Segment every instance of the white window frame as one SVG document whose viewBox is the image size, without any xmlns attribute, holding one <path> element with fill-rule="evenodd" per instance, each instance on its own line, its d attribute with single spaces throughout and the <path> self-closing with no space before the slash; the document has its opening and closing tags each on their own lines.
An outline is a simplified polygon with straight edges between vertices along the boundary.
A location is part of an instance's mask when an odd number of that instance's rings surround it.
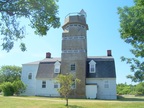
<svg viewBox="0 0 144 108">
<path fill-rule="evenodd" d="M 76 82 L 77 81 L 73 80 L 73 84 L 71 86 L 72 89 L 76 89 Z"/>
<path fill-rule="evenodd" d="M 46 88 L 46 81 L 42 81 L 42 88 Z"/>
<path fill-rule="evenodd" d="M 54 87 L 55 89 L 59 88 L 59 84 L 58 83 L 54 83 Z"/>
<path fill-rule="evenodd" d="M 28 79 L 31 80 L 32 78 L 32 73 L 29 73 L 28 75 Z"/>
<path fill-rule="evenodd" d="M 55 73 L 60 73 L 60 69 L 59 68 L 55 68 Z"/>
<path fill-rule="evenodd" d="M 74 72 L 75 70 L 76 72 L 76 65 L 75 64 L 71 64 L 70 67 L 70 71 Z"/>
<path fill-rule="evenodd" d="M 104 88 L 109 88 L 109 81 L 105 81 L 104 84 Z"/>
<path fill-rule="evenodd" d="M 92 59 L 89 63 L 89 73 L 96 73 L 96 62 L 93 60 Z"/>
<path fill-rule="evenodd" d="M 60 73 L 60 67 L 61 63 L 58 61 L 56 61 L 54 65 L 54 73 Z"/>
</svg>

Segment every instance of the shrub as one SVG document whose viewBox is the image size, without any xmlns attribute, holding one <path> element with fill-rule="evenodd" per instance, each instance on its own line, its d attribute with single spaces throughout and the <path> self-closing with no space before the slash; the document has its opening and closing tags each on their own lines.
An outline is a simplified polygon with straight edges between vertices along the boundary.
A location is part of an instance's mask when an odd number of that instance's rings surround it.
<svg viewBox="0 0 144 108">
<path fill-rule="evenodd" d="M 14 93 L 14 88 L 11 82 L 6 82 L 2 83 L 0 88 L 1 88 L 2 91 L 4 96 L 12 96 Z"/>
<path fill-rule="evenodd" d="M 14 92 L 17 96 L 18 95 L 23 92 L 25 91 L 26 87 L 21 80 L 17 80 L 19 81 L 15 81 L 13 82 Z"/>
<path fill-rule="evenodd" d="M 0 94 L 2 92 L 1 85 L 0 86 Z"/>
<path fill-rule="evenodd" d="M 122 95 L 126 94 L 130 94 L 131 90 L 131 86 L 126 84 L 118 84 L 117 87 L 117 94 Z"/>
</svg>

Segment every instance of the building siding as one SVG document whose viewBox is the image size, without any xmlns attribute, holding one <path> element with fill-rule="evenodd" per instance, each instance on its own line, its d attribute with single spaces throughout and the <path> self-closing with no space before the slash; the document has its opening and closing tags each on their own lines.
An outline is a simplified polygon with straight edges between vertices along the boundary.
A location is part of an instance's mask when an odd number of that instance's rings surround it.
<svg viewBox="0 0 144 108">
<path fill-rule="evenodd" d="M 41 96 L 48 96 L 52 97 L 50 96 L 54 97 L 57 96 L 55 97 L 59 96 L 60 96 L 60 95 L 57 90 L 57 88 L 54 88 L 54 86 L 55 80 L 53 79 L 37 79 L 36 84 L 36 95 Z M 46 81 L 46 88 L 42 88 L 42 81 Z M 60 85 L 57 86 L 60 87 Z"/>
<path fill-rule="evenodd" d="M 114 78 L 87 78 L 86 80 L 86 84 L 97 84 L 97 98 L 100 99 L 116 99 L 117 98 L 116 95 L 116 79 Z M 108 86 L 109 84 L 108 88 L 105 88 L 105 83 L 108 82 Z"/>
<path fill-rule="evenodd" d="M 36 77 L 38 66 L 38 64 L 26 64 L 21 66 L 24 68 L 22 68 L 22 72 L 21 79 L 23 81 L 27 88 L 25 92 L 24 91 L 23 95 L 36 95 L 35 90 L 36 92 Z M 30 73 L 32 73 L 32 79 L 28 79 L 29 72 Z"/>
</svg>

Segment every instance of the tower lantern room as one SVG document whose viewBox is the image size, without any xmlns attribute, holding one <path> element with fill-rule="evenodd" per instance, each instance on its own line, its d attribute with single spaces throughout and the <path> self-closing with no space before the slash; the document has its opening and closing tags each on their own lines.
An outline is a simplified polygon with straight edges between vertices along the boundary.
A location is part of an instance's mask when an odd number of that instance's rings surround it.
<svg viewBox="0 0 144 108">
<path fill-rule="evenodd" d="M 79 12 L 69 13 L 70 14 L 66 15 L 64 23 L 63 27 L 62 25 L 63 31 L 67 26 L 69 24 L 74 24 L 72 23 L 79 24 L 80 24 L 86 27 L 86 30 L 88 30 L 88 25 L 86 23 L 86 17 L 87 17 L 86 13 L 83 9 Z"/>
</svg>

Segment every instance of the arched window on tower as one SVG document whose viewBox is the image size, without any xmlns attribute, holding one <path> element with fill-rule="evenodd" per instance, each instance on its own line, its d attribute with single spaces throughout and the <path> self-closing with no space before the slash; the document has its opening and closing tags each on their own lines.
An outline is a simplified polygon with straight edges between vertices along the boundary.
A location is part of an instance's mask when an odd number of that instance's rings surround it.
<svg viewBox="0 0 144 108">
<path fill-rule="evenodd" d="M 89 73 L 95 73 L 96 71 L 96 62 L 93 60 L 92 59 L 89 63 Z"/>
</svg>

